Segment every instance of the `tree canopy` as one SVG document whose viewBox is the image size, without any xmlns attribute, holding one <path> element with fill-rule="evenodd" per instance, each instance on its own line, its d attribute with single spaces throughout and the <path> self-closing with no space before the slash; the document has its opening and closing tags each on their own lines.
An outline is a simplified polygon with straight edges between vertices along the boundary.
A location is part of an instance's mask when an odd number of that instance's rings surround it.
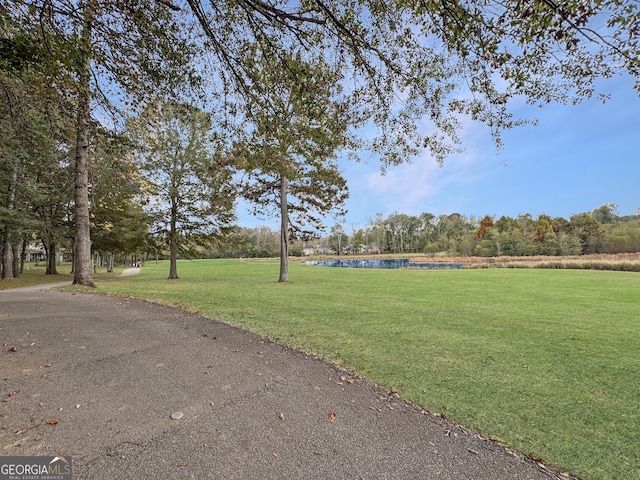
<svg viewBox="0 0 640 480">
<path fill-rule="evenodd" d="M 508 107 L 509 100 L 520 96 L 533 103 L 578 101 L 595 93 L 595 80 L 624 71 L 639 79 L 638 37 L 640 17 L 636 3 L 620 0 L 572 1 L 557 3 L 552 0 L 505 2 L 480 0 L 454 1 L 445 0 L 395 1 L 308 0 L 300 2 L 249 0 L 218 1 L 186 0 L 207 37 L 212 55 L 212 74 L 219 79 L 234 108 L 240 103 L 251 113 L 251 105 L 262 101 L 251 66 L 243 61 L 243 51 L 255 44 L 269 45 L 272 63 L 286 70 L 292 68 L 286 53 L 293 47 L 304 48 L 309 56 L 320 58 L 340 71 L 346 85 L 342 95 L 349 105 L 351 126 L 376 125 L 377 135 L 370 137 L 359 137 L 354 149 L 368 149 L 381 157 L 384 166 L 399 163 L 426 148 L 439 162 L 456 149 L 461 115 L 487 124 L 500 146 L 500 131 L 527 121 L 513 118 Z"/>
<path fill-rule="evenodd" d="M 229 166 L 216 161 L 216 149 L 210 117 L 204 112 L 189 105 L 172 102 L 148 105 L 142 118 L 142 128 L 136 129 L 140 139 L 142 168 L 151 184 L 149 208 L 155 217 L 158 228 L 156 235 L 164 239 L 170 250 L 171 261 L 169 278 L 178 279 L 176 261 L 179 252 L 186 252 L 195 245 L 212 243 L 216 238 L 229 229 L 235 218 L 233 212 L 235 198 L 231 189 L 231 179 L 232 171 Z"/>
<path fill-rule="evenodd" d="M 339 87 L 336 75 L 325 63 L 309 63 L 298 51 L 287 54 L 290 70 L 282 70 L 268 61 L 270 52 L 253 48 L 246 53 L 251 56 L 256 75 L 260 75 L 261 87 L 265 92 L 262 103 L 252 106 L 253 129 L 234 143 L 234 163 L 244 171 L 245 182 L 242 189 L 245 198 L 252 202 L 256 212 L 267 213 L 277 211 L 281 219 L 280 282 L 288 281 L 288 244 L 290 235 L 304 237 L 316 234 L 323 229 L 323 215 L 339 214 L 347 196 L 346 181 L 342 178 L 335 161 L 338 151 L 346 142 L 348 130 L 344 106 L 333 98 Z"/>
<path fill-rule="evenodd" d="M 281 0 L 134 0 L 114 1 L 8 0 L 0 4 L 0 70 L 4 78 L 30 83 L 37 92 L 54 91 L 69 111 L 75 111 L 75 140 L 62 147 L 67 159 L 75 157 L 74 211 L 76 283 L 91 285 L 89 169 L 96 124 L 110 129 L 124 124 L 111 114 L 137 114 L 144 98 L 150 94 L 173 97 L 184 93 L 207 107 L 219 123 L 221 133 L 233 139 L 239 130 L 254 129 L 280 94 L 273 90 L 273 80 L 265 77 L 251 52 L 259 51 L 264 63 L 303 86 L 307 78 L 301 66 L 326 65 L 340 86 L 332 91 L 329 105 L 341 105 L 344 124 L 356 135 L 346 136 L 342 148 L 357 156 L 367 151 L 380 158 L 383 169 L 402 162 L 425 150 L 440 162 L 457 149 L 464 117 L 486 124 L 499 147 L 503 130 L 532 120 L 513 118 L 510 101 L 523 99 L 530 103 L 575 102 L 599 94 L 597 80 L 624 73 L 633 77 L 640 92 L 640 15 L 637 2 L 626 0 L 521 0 L 506 3 L 498 0 L 305 0 L 292 2 Z M 3 198 L 3 219 L 18 218 L 13 190 L 15 168 L 3 168 L 2 188 L 10 193 Z M 13 247 L 15 228 L 8 223 L 2 226 L 4 251 Z M 6 147 L 1 154 L 5 167 L 25 160 Z M 316 102 L 304 100 L 299 107 L 306 115 L 318 108 Z M 18 132 L 7 127 L 3 132 L 18 140 Z M 538 233 L 548 235 L 550 230 L 540 223 Z M 16 109 L 2 114 L 11 121 Z"/>
</svg>

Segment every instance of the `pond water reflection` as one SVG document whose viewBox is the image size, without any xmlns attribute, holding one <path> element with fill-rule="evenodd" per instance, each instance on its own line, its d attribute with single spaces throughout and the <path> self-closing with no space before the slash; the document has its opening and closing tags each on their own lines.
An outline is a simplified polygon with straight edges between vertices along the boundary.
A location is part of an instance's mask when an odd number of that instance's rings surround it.
<svg viewBox="0 0 640 480">
<path fill-rule="evenodd" d="M 463 268 L 463 264 L 445 263 L 425 263 L 411 262 L 407 259 L 332 259 L 318 261 L 314 260 L 306 261 L 304 264 L 316 266 L 347 268 L 367 268 L 390 269 L 410 268 L 429 269 L 459 269 Z"/>
</svg>

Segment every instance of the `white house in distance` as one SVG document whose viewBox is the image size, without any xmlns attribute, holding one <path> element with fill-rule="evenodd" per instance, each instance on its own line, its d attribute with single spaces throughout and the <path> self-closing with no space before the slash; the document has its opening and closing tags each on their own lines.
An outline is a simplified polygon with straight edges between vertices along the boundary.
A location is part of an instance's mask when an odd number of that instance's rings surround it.
<svg viewBox="0 0 640 480">
<path fill-rule="evenodd" d="M 46 253 L 42 245 L 39 246 L 29 245 L 26 250 L 25 255 L 26 253 L 25 262 L 31 262 L 46 261 Z"/>
<path fill-rule="evenodd" d="M 47 255 L 43 245 L 29 245 L 26 250 L 25 255 L 25 262 L 45 262 L 47 258 Z M 60 247 L 56 253 L 56 263 L 59 264 L 63 261 L 63 257 L 65 250 Z"/>
</svg>

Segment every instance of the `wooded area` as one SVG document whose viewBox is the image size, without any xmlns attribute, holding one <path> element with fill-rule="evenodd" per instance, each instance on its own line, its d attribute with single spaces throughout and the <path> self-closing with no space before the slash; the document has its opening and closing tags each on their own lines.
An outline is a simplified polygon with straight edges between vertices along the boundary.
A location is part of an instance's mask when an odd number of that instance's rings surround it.
<svg viewBox="0 0 640 480">
<path fill-rule="evenodd" d="M 393 253 L 423 253 L 427 255 L 472 256 L 490 257 L 507 256 L 567 256 L 612 253 L 640 253 L 640 215 L 617 216 L 616 205 L 606 204 L 592 211 L 572 215 L 570 219 L 552 218 L 543 214 L 534 217 L 528 213 L 519 215 L 515 218 L 504 216 L 467 217 L 459 214 L 439 215 L 424 213 L 418 216 L 396 213 L 384 217 L 380 214 L 368 220 L 367 226 L 344 226 L 336 223 L 327 236 L 292 243 L 291 253 L 298 256 L 314 254 L 370 254 Z M 275 257 L 278 253 L 278 232 L 266 227 L 244 228 L 237 231 L 233 242 L 218 250 L 203 252 L 204 256 L 249 257 Z"/>
<path fill-rule="evenodd" d="M 502 131 L 532 120 L 513 118 L 509 108 L 512 99 L 542 105 L 551 102 L 577 102 L 597 94 L 595 80 L 623 73 L 638 79 L 640 16 L 637 3 L 619 0 L 556 3 L 550 0 L 535 0 L 511 3 L 473 0 L 454 2 L 301 1 L 239 0 L 218 2 L 157 0 L 93 1 L 8 0 L 0 4 L 0 227 L 2 238 L 2 279 L 17 276 L 28 244 L 42 243 L 48 253 L 47 273 L 56 274 L 55 252 L 63 248 L 73 260 L 74 284 L 93 287 L 92 256 L 98 252 L 147 255 L 167 252 L 174 260 L 170 278 L 177 278 L 175 258 L 196 252 L 229 250 L 228 246 L 244 242 L 242 233 L 232 233 L 234 202 L 241 197 L 255 203 L 257 211 L 276 211 L 280 217 L 281 281 L 287 281 L 287 239 L 317 236 L 323 216 L 341 213 L 348 189 L 335 164 L 338 154 L 357 158 L 366 152 L 380 160 L 381 169 L 390 168 L 426 151 L 439 163 L 458 149 L 461 124 L 468 119 L 487 125 L 499 149 Z M 635 248 L 636 233 L 623 231 L 603 247 L 589 216 L 562 221 L 554 219 L 467 219 L 458 215 L 406 222 L 397 214 L 358 233 L 347 243 L 337 230 L 337 251 L 347 247 L 396 251 L 440 249 L 477 254 L 576 251 Z M 198 135 L 182 135 L 190 129 Z"/>
</svg>

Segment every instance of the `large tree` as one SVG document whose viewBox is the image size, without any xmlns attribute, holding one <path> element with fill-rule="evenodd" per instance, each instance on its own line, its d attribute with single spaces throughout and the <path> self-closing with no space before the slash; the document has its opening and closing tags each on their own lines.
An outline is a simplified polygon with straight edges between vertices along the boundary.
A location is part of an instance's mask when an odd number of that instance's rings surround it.
<svg viewBox="0 0 640 480">
<path fill-rule="evenodd" d="M 0 75 L 0 88 L 2 92 L 0 96 L 0 107 L 3 112 L 10 113 L 0 115 L 0 237 L 2 241 L 0 248 L 1 260 L 0 267 L 1 279 L 11 279 L 18 275 L 14 268 L 14 255 L 13 244 L 17 239 L 17 233 L 20 227 L 25 221 L 21 216 L 17 201 L 17 191 L 22 170 L 20 159 L 25 157 L 29 149 L 28 124 L 26 99 L 19 95 L 19 86 L 4 75 Z"/>
<path fill-rule="evenodd" d="M 10 67 L 0 71 L 0 145 L 0 188 L 3 193 L 0 203 L 0 223 L 2 227 L 3 260 L 2 276 L 7 279 L 18 275 L 20 257 L 19 246 L 40 237 L 47 251 L 55 250 L 55 243 L 66 234 L 67 208 L 70 203 L 69 153 L 70 147 L 68 143 L 72 122 L 71 111 L 74 105 L 59 94 L 57 89 L 42 80 L 42 75 L 28 62 L 15 62 L 4 66 Z M 48 255 L 47 273 L 56 273 L 54 252 Z"/>
<path fill-rule="evenodd" d="M 141 139 L 145 148 L 142 167 L 154 190 L 149 207 L 154 210 L 160 228 L 160 236 L 167 240 L 170 253 L 170 266 L 169 279 L 177 279 L 177 257 L 180 252 L 188 252 L 190 248 L 196 245 L 209 243 L 230 230 L 235 217 L 233 210 L 235 199 L 231 181 L 233 172 L 228 165 L 221 163 L 213 133 L 211 119 L 208 114 L 188 104 L 165 102 L 157 106 L 149 105 L 142 119 Z"/>
<path fill-rule="evenodd" d="M 91 258 L 89 183 L 88 178 L 90 166 L 91 129 L 98 116 L 92 114 L 99 105 L 106 107 L 101 116 L 108 119 L 111 113 L 118 116 L 134 105 L 133 99 L 139 99 L 149 92 L 170 94 L 176 87 L 190 77 L 191 71 L 186 67 L 193 52 L 187 45 L 184 25 L 174 14 L 175 7 L 169 2 L 157 2 L 150 0 L 101 1 L 87 0 L 71 3 L 60 1 L 36 0 L 12 0 L 0 7 L 4 23 L 11 27 L 10 34 L 3 41 L 2 53 L 8 64 L 19 62 L 24 58 L 35 59 L 46 78 L 51 78 L 63 94 L 71 97 L 77 102 L 74 149 L 75 160 L 74 197 L 74 284 L 93 286 Z M 23 42 L 18 40 L 31 37 L 31 41 Z"/>
<path fill-rule="evenodd" d="M 305 239 L 323 229 L 322 218 L 329 213 L 339 214 L 347 197 L 346 182 L 341 175 L 335 161 L 337 150 L 346 143 L 347 125 L 344 107 L 333 98 L 338 88 L 336 74 L 324 63 L 307 61 L 299 54 L 287 54 L 288 71 L 270 62 L 272 52 L 253 47 L 247 51 L 246 65 L 253 65 L 260 103 L 251 107 L 252 130 L 247 138 L 235 144 L 235 154 L 246 175 L 244 194 L 255 206 L 257 212 L 265 213 L 276 210 L 280 217 L 280 282 L 288 281 L 289 238 L 294 235 Z"/>
<path fill-rule="evenodd" d="M 91 184 L 90 195 L 90 203 L 92 251 L 96 254 L 107 255 L 107 270 L 112 271 L 115 253 L 128 254 L 143 253 L 148 249 L 149 229 L 152 222 L 151 215 L 143 210 L 142 202 L 149 187 L 140 171 L 140 167 L 134 160 L 134 145 L 131 138 L 126 135 L 116 135 L 99 128 L 95 134 L 93 161 L 89 173 L 89 179 Z"/>
</svg>

